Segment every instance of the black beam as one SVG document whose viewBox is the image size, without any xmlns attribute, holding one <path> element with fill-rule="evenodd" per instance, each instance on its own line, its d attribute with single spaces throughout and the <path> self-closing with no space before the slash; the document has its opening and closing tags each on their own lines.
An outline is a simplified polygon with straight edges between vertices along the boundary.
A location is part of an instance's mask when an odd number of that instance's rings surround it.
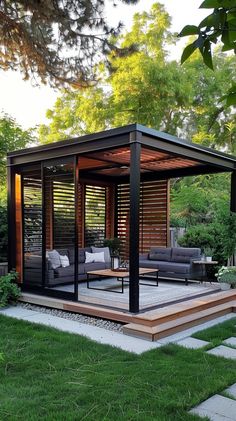
<svg viewBox="0 0 236 421">
<path fill-rule="evenodd" d="M 212 149 L 207 150 L 196 146 L 196 145 L 189 143 L 189 144 L 181 142 L 175 143 L 169 142 L 165 139 L 155 138 L 154 139 L 143 135 L 142 139 L 142 143 L 143 147 L 146 147 L 156 151 L 162 151 L 166 153 L 171 153 L 177 156 L 207 164 L 211 165 L 221 166 L 222 171 L 226 170 L 231 170 L 231 171 L 235 169 L 235 157 L 225 156 L 220 155 L 218 152 Z"/>
<path fill-rule="evenodd" d="M 217 168 L 219 167 L 201 165 L 203 166 L 189 167 L 191 168 L 184 168 L 168 170 L 151 172 L 145 173 L 141 173 L 141 181 L 151 181 L 168 179 L 189 176 L 194 176 L 199 175 L 219 173 L 224 172 L 224 170 Z M 125 183 L 129 182 L 129 176 L 121 176 L 115 180 L 113 181 L 119 184 Z"/>
<path fill-rule="evenodd" d="M 87 154 L 92 152 L 95 153 L 99 151 L 107 150 L 119 147 L 120 146 L 128 146 L 129 142 L 129 134 L 122 134 L 118 136 L 114 136 L 109 138 L 106 137 L 99 139 L 94 140 L 92 135 L 89 143 L 89 140 L 77 142 L 66 142 L 61 145 L 61 142 L 55 143 L 53 148 L 47 148 L 49 147 L 41 148 L 42 147 L 34 148 L 30 148 L 26 150 L 20 154 L 9 154 L 11 157 L 11 165 L 20 165 L 26 163 L 39 162 L 37 161 L 48 160 L 63 157 L 63 158 L 72 156 L 76 154 Z"/>
<path fill-rule="evenodd" d="M 141 147 L 140 143 L 134 142 L 132 138 L 132 142 L 130 145 L 130 154 L 131 152 L 130 161 L 130 215 L 129 256 L 129 311 L 133 313 L 139 313 L 139 211 L 140 189 L 140 163 Z"/>
<path fill-rule="evenodd" d="M 231 212 L 236 212 L 236 171 L 233 171 L 231 175 L 231 193 L 230 208 Z"/>
<path fill-rule="evenodd" d="M 16 268 L 16 219 L 15 196 L 15 173 L 14 169 L 8 166 L 7 169 L 7 190 L 8 212 L 8 271 L 12 270 Z"/>
</svg>

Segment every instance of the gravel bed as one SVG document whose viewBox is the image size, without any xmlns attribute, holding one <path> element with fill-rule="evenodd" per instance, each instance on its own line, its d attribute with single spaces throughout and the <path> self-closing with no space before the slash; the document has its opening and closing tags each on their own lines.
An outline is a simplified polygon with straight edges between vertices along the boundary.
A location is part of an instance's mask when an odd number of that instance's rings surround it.
<svg viewBox="0 0 236 421">
<path fill-rule="evenodd" d="M 41 312 L 41 313 L 53 315 L 59 317 L 70 320 L 77 321 L 81 323 L 87 324 L 106 329 L 111 331 L 122 332 L 123 324 L 111 321 L 105 319 L 97 318 L 80 314 L 78 313 L 74 313 L 56 309 L 45 307 L 27 303 L 19 303 L 18 305 L 23 308 L 25 308 L 29 310 Z"/>
</svg>

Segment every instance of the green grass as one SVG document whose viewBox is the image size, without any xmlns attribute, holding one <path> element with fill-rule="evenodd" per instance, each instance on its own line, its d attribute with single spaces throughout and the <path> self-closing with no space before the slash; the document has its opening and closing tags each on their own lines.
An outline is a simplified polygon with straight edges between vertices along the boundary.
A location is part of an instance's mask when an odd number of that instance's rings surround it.
<svg viewBox="0 0 236 421">
<path fill-rule="evenodd" d="M 194 338 L 200 339 L 211 342 L 211 348 L 220 345 L 224 340 L 234 336 L 236 336 L 236 317 L 225 322 L 212 327 L 200 332 L 196 333 L 192 335 Z"/>
<path fill-rule="evenodd" d="M 170 345 L 147 352 L 139 356 L 96 343 L 80 336 L 62 332 L 46 327 L 0 316 L 0 351 L 4 356 L 4 361 L 0 361 L 0 420 L 35 420 L 92 421 L 156 421 L 200 420 L 197 416 L 188 415 L 187 411 L 192 407 L 235 382 L 236 374 L 236 361 L 222 359 L 208 354 L 201 350 L 190 350 L 174 345 Z"/>
</svg>

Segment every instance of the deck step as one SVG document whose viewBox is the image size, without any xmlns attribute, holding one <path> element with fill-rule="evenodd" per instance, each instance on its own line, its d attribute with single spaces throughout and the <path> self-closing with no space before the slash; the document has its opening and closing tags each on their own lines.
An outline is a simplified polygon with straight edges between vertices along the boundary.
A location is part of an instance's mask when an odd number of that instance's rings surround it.
<svg viewBox="0 0 236 421">
<path fill-rule="evenodd" d="M 236 300 L 236 289 L 233 290 L 212 294 L 202 297 L 196 298 L 192 300 L 184 301 L 180 303 L 167 306 L 166 307 L 150 311 L 134 316 L 133 322 L 138 324 L 147 326 L 151 327 L 169 321 L 175 320 L 180 317 L 182 317 L 201 312 L 201 311 L 213 308 L 218 305 L 225 304 L 232 301 L 232 300 Z"/>
<path fill-rule="evenodd" d="M 123 331 L 124 334 L 150 340 L 151 341 L 156 341 L 160 339 L 205 322 L 232 312 L 236 312 L 236 300 L 235 300 L 206 309 L 193 314 L 186 315 L 183 317 L 177 317 L 173 320 L 162 323 L 158 323 L 158 319 L 156 325 L 150 326 L 145 325 L 136 323 L 131 323 L 124 326 Z"/>
<path fill-rule="evenodd" d="M 77 313 L 84 314 L 89 316 L 96 317 L 117 321 L 123 323 L 128 323 L 132 321 L 133 317 L 130 313 L 119 311 L 119 310 L 96 306 L 96 305 L 70 301 L 61 299 L 38 295 L 24 292 L 20 297 L 18 301 L 30 303 L 36 305 L 48 307 L 62 310 Z"/>
</svg>

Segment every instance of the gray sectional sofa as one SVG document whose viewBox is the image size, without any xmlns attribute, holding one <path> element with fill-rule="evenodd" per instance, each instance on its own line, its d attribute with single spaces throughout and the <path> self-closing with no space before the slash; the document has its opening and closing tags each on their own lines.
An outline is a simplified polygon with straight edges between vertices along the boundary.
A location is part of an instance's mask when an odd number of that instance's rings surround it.
<svg viewBox="0 0 236 421">
<path fill-rule="evenodd" d="M 46 285 L 51 287 L 59 285 L 66 284 L 74 282 L 74 268 L 75 270 L 74 261 L 75 261 L 74 250 L 72 247 L 67 249 L 56 249 L 60 255 L 64 256 L 68 256 L 70 265 L 67 267 L 63 267 L 61 266 L 55 269 L 52 268 L 52 264 L 50 260 L 46 257 Z M 105 262 L 99 262 L 85 263 L 85 251 L 90 253 L 97 252 L 100 248 L 90 247 L 85 248 L 80 248 L 78 257 L 79 261 L 78 270 L 78 281 L 87 280 L 87 271 L 107 269 L 111 267 L 111 263 L 110 254 L 104 253 Z M 38 255 L 31 254 L 26 256 L 24 264 L 24 281 L 33 284 L 41 284 L 41 273 L 42 257 Z"/>
<path fill-rule="evenodd" d="M 159 278 L 165 278 L 185 280 L 185 283 L 188 284 L 188 279 L 199 279 L 202 275 L 202 269 L 201 265 L 195 264 L 192 261 L 201 259 L 201 250 L 198 248 L 189 248 L 181 247 L 171 248 L 151 247 L 149 253 L 140 255 L 139 262 L 140 267 L 148 268 L 152 268 L 159 269 Z"/>
</svg>

